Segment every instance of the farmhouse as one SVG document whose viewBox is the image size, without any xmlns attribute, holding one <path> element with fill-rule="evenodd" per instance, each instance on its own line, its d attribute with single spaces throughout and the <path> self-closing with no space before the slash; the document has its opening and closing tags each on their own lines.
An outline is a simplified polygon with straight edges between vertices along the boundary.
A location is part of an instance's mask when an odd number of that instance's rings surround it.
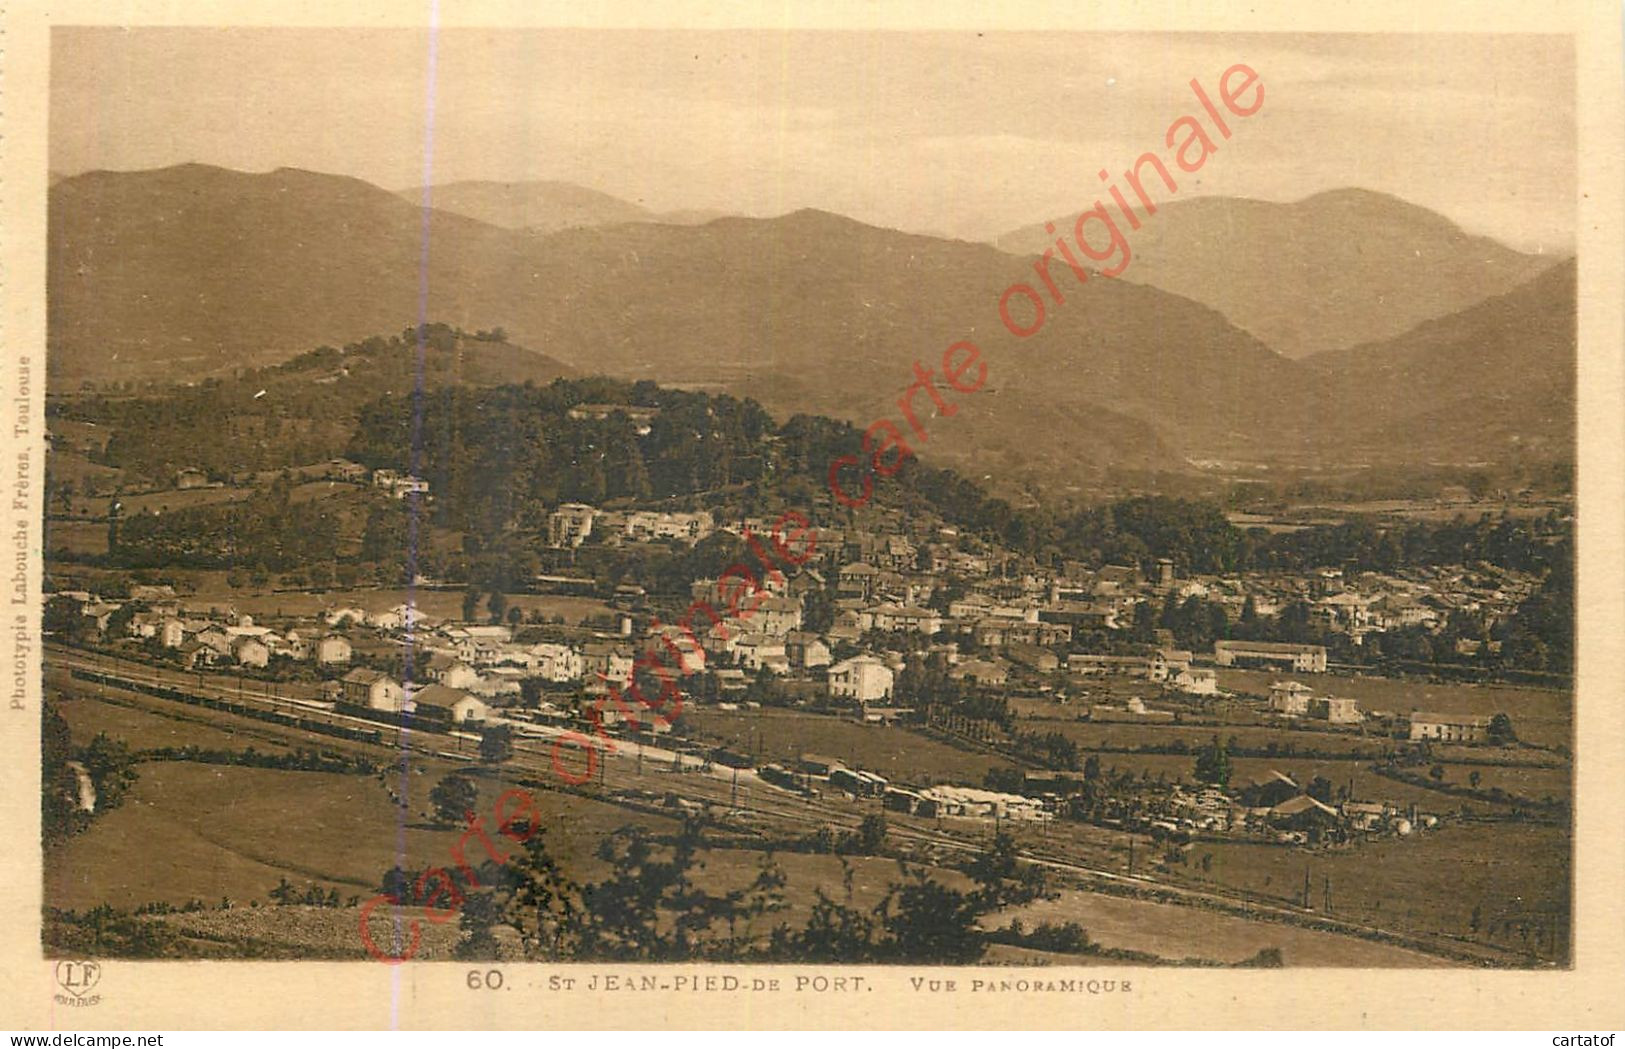
<svg viewBox="0 0 1625 1049">
<path fill-rule="evenodd" d="M 1270 688 L 1268 705 L 1271 712 L 1292 715 L 1307 715 L 1309 702 L 1314 689 L 1295 681 L 1274 682 Z"/>
<path fill-rule="evenodd" d="M 1448 742 L 1479 743 L 1488 741 L 1488 718 L 1474 715 L 1427 713 L 1413 712 L 1410 717 L 1409 739 Z"/>
</svg>

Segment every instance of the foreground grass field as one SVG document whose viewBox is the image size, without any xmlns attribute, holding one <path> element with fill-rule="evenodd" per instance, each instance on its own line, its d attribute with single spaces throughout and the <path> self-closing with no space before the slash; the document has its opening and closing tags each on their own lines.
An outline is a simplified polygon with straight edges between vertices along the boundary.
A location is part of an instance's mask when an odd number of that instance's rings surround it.
<svg viewBox="0 0 1625 1049">
<path fill-rule="evenodd" d="M 1347 849 L 1312 852 L 1260 844 L 1197 842 L 1191 849 L 1186 864 L 1169 866 L 1169 873 L 1189 882 L 1244 890 L 1265 901 L 1300 904 L 1307 875 L 1312 910 L 1403 931 L 1441 934 L 1523 951 L 1543 960 L 1564 960 L 1568 947 L 1567 915 L 1570 887 L 1569 836 L 1568 828 L 1518 823 L 1451 824 L 1411 838 L 1361 842 Z"/>
<path fill-rule="evenodd" d="M 715 741 L 765 762 L 793 761 L 800 753 L 813 753 L 831 757 L 897 781 L 923 785 L 938 783 L 980 784 L 990 767 L 1008 765 L 1007 760 L 979 751 L 963 750 L 904 728 L 864 724 L 836 717 L 778 710 L 732 712 L 696 707 L 683 714 L 698 736 Z"/>
<path fill-rule="evenodd" d="M 104 902 L 128 908 L 151 902 L 181 904 L 195 898 L 216 904 L 223 896 L 239 903 L 262 900 L 283 876 L 302 888 L 309 882 L 340 891 L 341 897 L 370 895 L 385 871 L 398 863 L 409 868 L 448 864 L 459 833 L 430 826 L 420 813 L 441 769 L 410 777 L 413 821 L 404 827 L 380 777 L 167 762 L 139 765 L 140 779 L 121 807 L 97 818 L 88 831 L 45 853 L 46 904 L 80 910 Z M 558 853 L 590 877 L 598 873 L 594 852 L 603 836 L 628 822 L 672 830 L 674 821 L 637 815 L 615 806 L 543 791 L 534 793 Z M 504 784 L 482 784 L 480 809 L 487 812 Z M 388 786 L 398 786 L 398 773 L 390 774 Z"/>
</svg>

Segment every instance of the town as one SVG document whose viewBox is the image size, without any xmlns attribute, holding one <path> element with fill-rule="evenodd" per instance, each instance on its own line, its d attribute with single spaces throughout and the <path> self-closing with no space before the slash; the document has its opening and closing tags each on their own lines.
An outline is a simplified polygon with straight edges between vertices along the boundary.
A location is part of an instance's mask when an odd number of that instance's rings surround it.
<svg viewBox="0 0 1625 1049">
<path fill-rule="evenodd" d="M 1293 926 L 1298 934 L 1357 936 L 1402 952 L 1506 965 L 1559 960 L 1568 946 L 1556 888 L 1480 886 L 1440 909 L 1399 911 L 1373 866 L 1411 872 L 1496 842 L 1530 855 L 1529 842 L 1567 833 L 1571 732 L 1559 632 L 1545 618 L 1571 521 L 1561 499 L 1487 511 L 1465 494 L 1327 523 L 1324 509 L 1223 514 L 1183 500 L 1134 497 L 1071 519 L 1095 556 L 1070 557 L 1020 548 L 958 507 L 922 501 L 837 509 L 826 494 L 803 561 L 752 576 L 748 610 L 722 570 L 753 536 L 773 535 L 792 496 L 818 500 L 815 485 L 775 479 L 789 464 L 773 441 L 747 476 L 677 499 L 634 495 L 520 505 L 488 542 L 445 556 L 444 462 L 415 474 L 365 455 L 233 476 L 182 466 L 147 490 L 98 491 L 93 471 L 53 498 L 56 546 L 46 599 L 47 664 L 77 738 L 99 703 L 145 719 L 179 718 L 166 755 L 186 752 L 186 724 L 253 725 L 251 737 L 328 754 L 321 768 L 404 753 L 437 780 L 387 785 L 390 799 L 432 820 L 431 784 L 516 782 L 635 815 L 710 822 L 738 848 L 910 857 L 939 866 L 996 835 L 1013 835 L 1027 859 L 1101 892 L 1159 907 L 1199 907 Z M 248 570 L 159 564 L 178 516 L 195 536 L 226 534 L 199 522 L 269 500 L 297 509 L 324 506 L 337 557 Z M 588 399 L 562 385 L 557 419 L 650 446 L 689 394 L 632 403 Z M 418 571 L 401 577 L 380 540 L 407 518 L 422 520 Z M 60 459 L 106 455 L 72 441 L 89 400 L 59 406 L 52 435 Z M 1247 543 L 1251 552 L 1216 566 L 1190 540 L 1156 541 L 1181 523 L 1204 532 L 1202 550 Z M 66 807 L 93 827 L 95 782 Z"/>
</svg>

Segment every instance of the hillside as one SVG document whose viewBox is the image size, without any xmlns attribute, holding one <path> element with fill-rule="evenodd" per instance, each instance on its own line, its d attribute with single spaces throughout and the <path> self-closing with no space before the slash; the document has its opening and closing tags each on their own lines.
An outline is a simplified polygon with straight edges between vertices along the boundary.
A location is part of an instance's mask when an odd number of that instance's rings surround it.
<svg viewBox="0 0 1625 1049">
<path fill-rule="evenodd" d="M 461 336 L 444 326 L 430 324 L 421 345 L 414 331 L 386 338 L 375 336 L 340 348 L 324 346 L 264 369 L 246 369 L 234 377 L 182 386 L 168 400 L 126 397 L 65 399 L 52 403 L 50 430 L 60 438 L 79 438 L 68 446 L 83 445 L 83 435 L 74 433 L 79 420 L 94 422 L 105 443 L 100 453 L 101 467 L 126 471 L 153 484 L 163 483 L 182 467 L 200 468 L 215 476 L 309 464 L 343 454 L 365 406 L 383 396 L 411 396 L 415 390 L 479 387 L 528 382 L 540 385 L 575 374 L 574 370 L 550 358 L 501 341 L 488 332 L 480 338 Z"/>
<path fill-rule="evenodd" d="M 1511 289 L 1557 261 L 1553 258 L 1519 253 L 1487 238 L 1469 235 L 1439 214 L 1385 194 L 1348 189 L 1321 193 L 1291 204 L 1222 197 L 1179 198 L 1160 205 L 1140 230 L 1129 233 L 1134 256 L 1124 278 L 1203 301 L 1283 355 L 1293 358 L 1395 337 L 1426 320 L 1441 317 Z M 1001 250 L 1037 255 L 1054 242 L 1039 223 L 997 238 Z M 1056 221 L 1057 229 L 1070 229 L 1075 215 Z"/>
<path fill-rule="evenodd" d="M 1415 457 L 1457 462 L 1521 457 L 1566 460 L 1574 455 L 1575 421 L 1577 264 L 1571 258 L 1501 296 L 1420 326 L 1392 340 L 1309 357 L 1303 363 L 1322 378 L 1340 412 L 1350 447 L 1388 455 L 1401 436 Z"/>
<path fill-rule="evenodd" d="M 1031 280 L 1030 263 L 985 245 L 899 233 L 811 209 L 772 219 L 721 218 L 697 227 L 634 222 L 538 234 L 420 207 L 358 180 L 287 170 L 254 176 L 193 165 L 153 172 L 87 175 L 65 181 L 51 192 L 50 360 L 53 389 L 129 378 L 184 379 L 277 363 L 322 343 L 343 344 L 429 316 L 469 331 L 502 327 L 514 343 L 547 353 L 556 368 L 717 389 L 755 398 L 780 417 L 810 411 L 865 425 L 882 415 L 902 421 L 896 402 L 913 381 L 914 360 L 936 370 L 948 344 L 972 338 L 986 355 L 988 384 L 976 394 L 951 394 L 953 418 L 933 421 L 927 393 L 914 394 L 928 437 L 911 441 L 923 456 L 1009 488 L 1099 487 L 1114 471 L 1193 471 L 1192 460 L 1234 460 L 1294 466 L 1347 461 L 1346 425 L 1365 430 L 1365 420 L 1331 410 L 1348 396 L 1326 363 L 1313 368 L 1282 357 L 1209 306 L 1146 284 L 1095 277 L 1080 286 L 1068 276 L 1040 334 L 1018 341 L 998 323 L 998 294 L 1013 281 Z M 1492 404 L 1509 390 L 1499 372 L 1461 395 Z M 1410 455 L 1415 435 L 1394 435 L 1391 453 Z M 519 357 L 490 367 L 521 380 Z"/>
<path fill-rule="evenodd" d="M 896 406 L 915 358 L 934 364 L 947 344 L 969 336 L 982 342 L 991 368 L 988 389 L 931 437 L 925 454 L 998 468 L 1058 464 L 1084 474 L 1111 466 L 1176 467 L 1185 448 L 1253 447 L 1262 423 L 1301 413 L 1297 370 L 1203 306 L 1151 289 L 1098 279 L 1072 293 L 1041 334 L 1018 346 L 997 322 L 997 294 L 1024 266 L 990 247 L 901 234 L 813 211 L 767 220 L 724 218 L 699 227 L 636 225 L 567 230 L 543 237 L 432 210 L 426 218 L 419 207 L 356 180 L 285 170 L 259 176 L 190 166 L 146 173 L 86 175 L 60 184 L 52 195 L 51 330 L 53 382 L 134 375 L 172 378 L 282 360 L 314 344 L 355 340 L 420 315 L 420 263 L 427 255 L 427 315 L 470 329 L 503 326 L 515 340 L 583 370 L 671 382 L 723 384 L 780 412 L 817 411 L 865 423 Z M 1000 368 L 1009 353 L 1044 365 Z"/>
</svg>

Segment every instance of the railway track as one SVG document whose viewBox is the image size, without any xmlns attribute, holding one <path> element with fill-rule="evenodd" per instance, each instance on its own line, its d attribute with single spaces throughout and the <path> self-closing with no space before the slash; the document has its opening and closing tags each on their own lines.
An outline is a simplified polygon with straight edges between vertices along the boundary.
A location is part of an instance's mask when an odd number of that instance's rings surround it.
<svg viewBox="0 0 1625 1049">
<path fill-rule="evenodd" d="M 65 671 L 76 680 L 210 711 L 254 718 L 270 729 L 318 743 L 364 745 L 445 760 L 465 758 L 446 749 L 449 740 L 477 743 L 478 737 L 464 732 L 426 732 L 342 713 L 319 701 L 275 695 L 111 657 L 87 656 L 49 645 L 51 670 Z M 566 788 L 614 804 L 627 792 L 668 793 L 723 809 L 734 818 L 787 830 L 856 829 L 866 816 L 882 811 L 877 804 L 860 807 L 792 793 L 766 783 L 747 770 L 704 769 L 678 761 L 681 771 L 662 771 L 659 766 L 672 763 L 672 751 L 649 747 L 640 762 L 637 743 L 618 739 L 599 752 L 600 791 L 588 793 L 573 785 Z M 1026 860 L 1085 884 L 1106 885 L 1124 895 L 1153 895 L 1159 902 L 1217 910 L 1254 920 L 1270 921 L 1389 943 L 1426 953 L 1487 964 L 1528 964 L 1526 959 L 1502 958 L 1499 951 L 1467 952 L 1459 946 L 1231 893 L 1202 890 L 1097 866 L 1052 851 L 1025 848 Z M 889 813 L 888 836 L 900 843 L 970 857 L 985 847 L 989 829 L 982 823 L 965 830 L 920 827 Z M 515 742 L 514 756 L 505 766 L 510 771 L 546 782 L 556 779 L 551 742 L 538 749 L 534 733 Z"/>
</svg>

